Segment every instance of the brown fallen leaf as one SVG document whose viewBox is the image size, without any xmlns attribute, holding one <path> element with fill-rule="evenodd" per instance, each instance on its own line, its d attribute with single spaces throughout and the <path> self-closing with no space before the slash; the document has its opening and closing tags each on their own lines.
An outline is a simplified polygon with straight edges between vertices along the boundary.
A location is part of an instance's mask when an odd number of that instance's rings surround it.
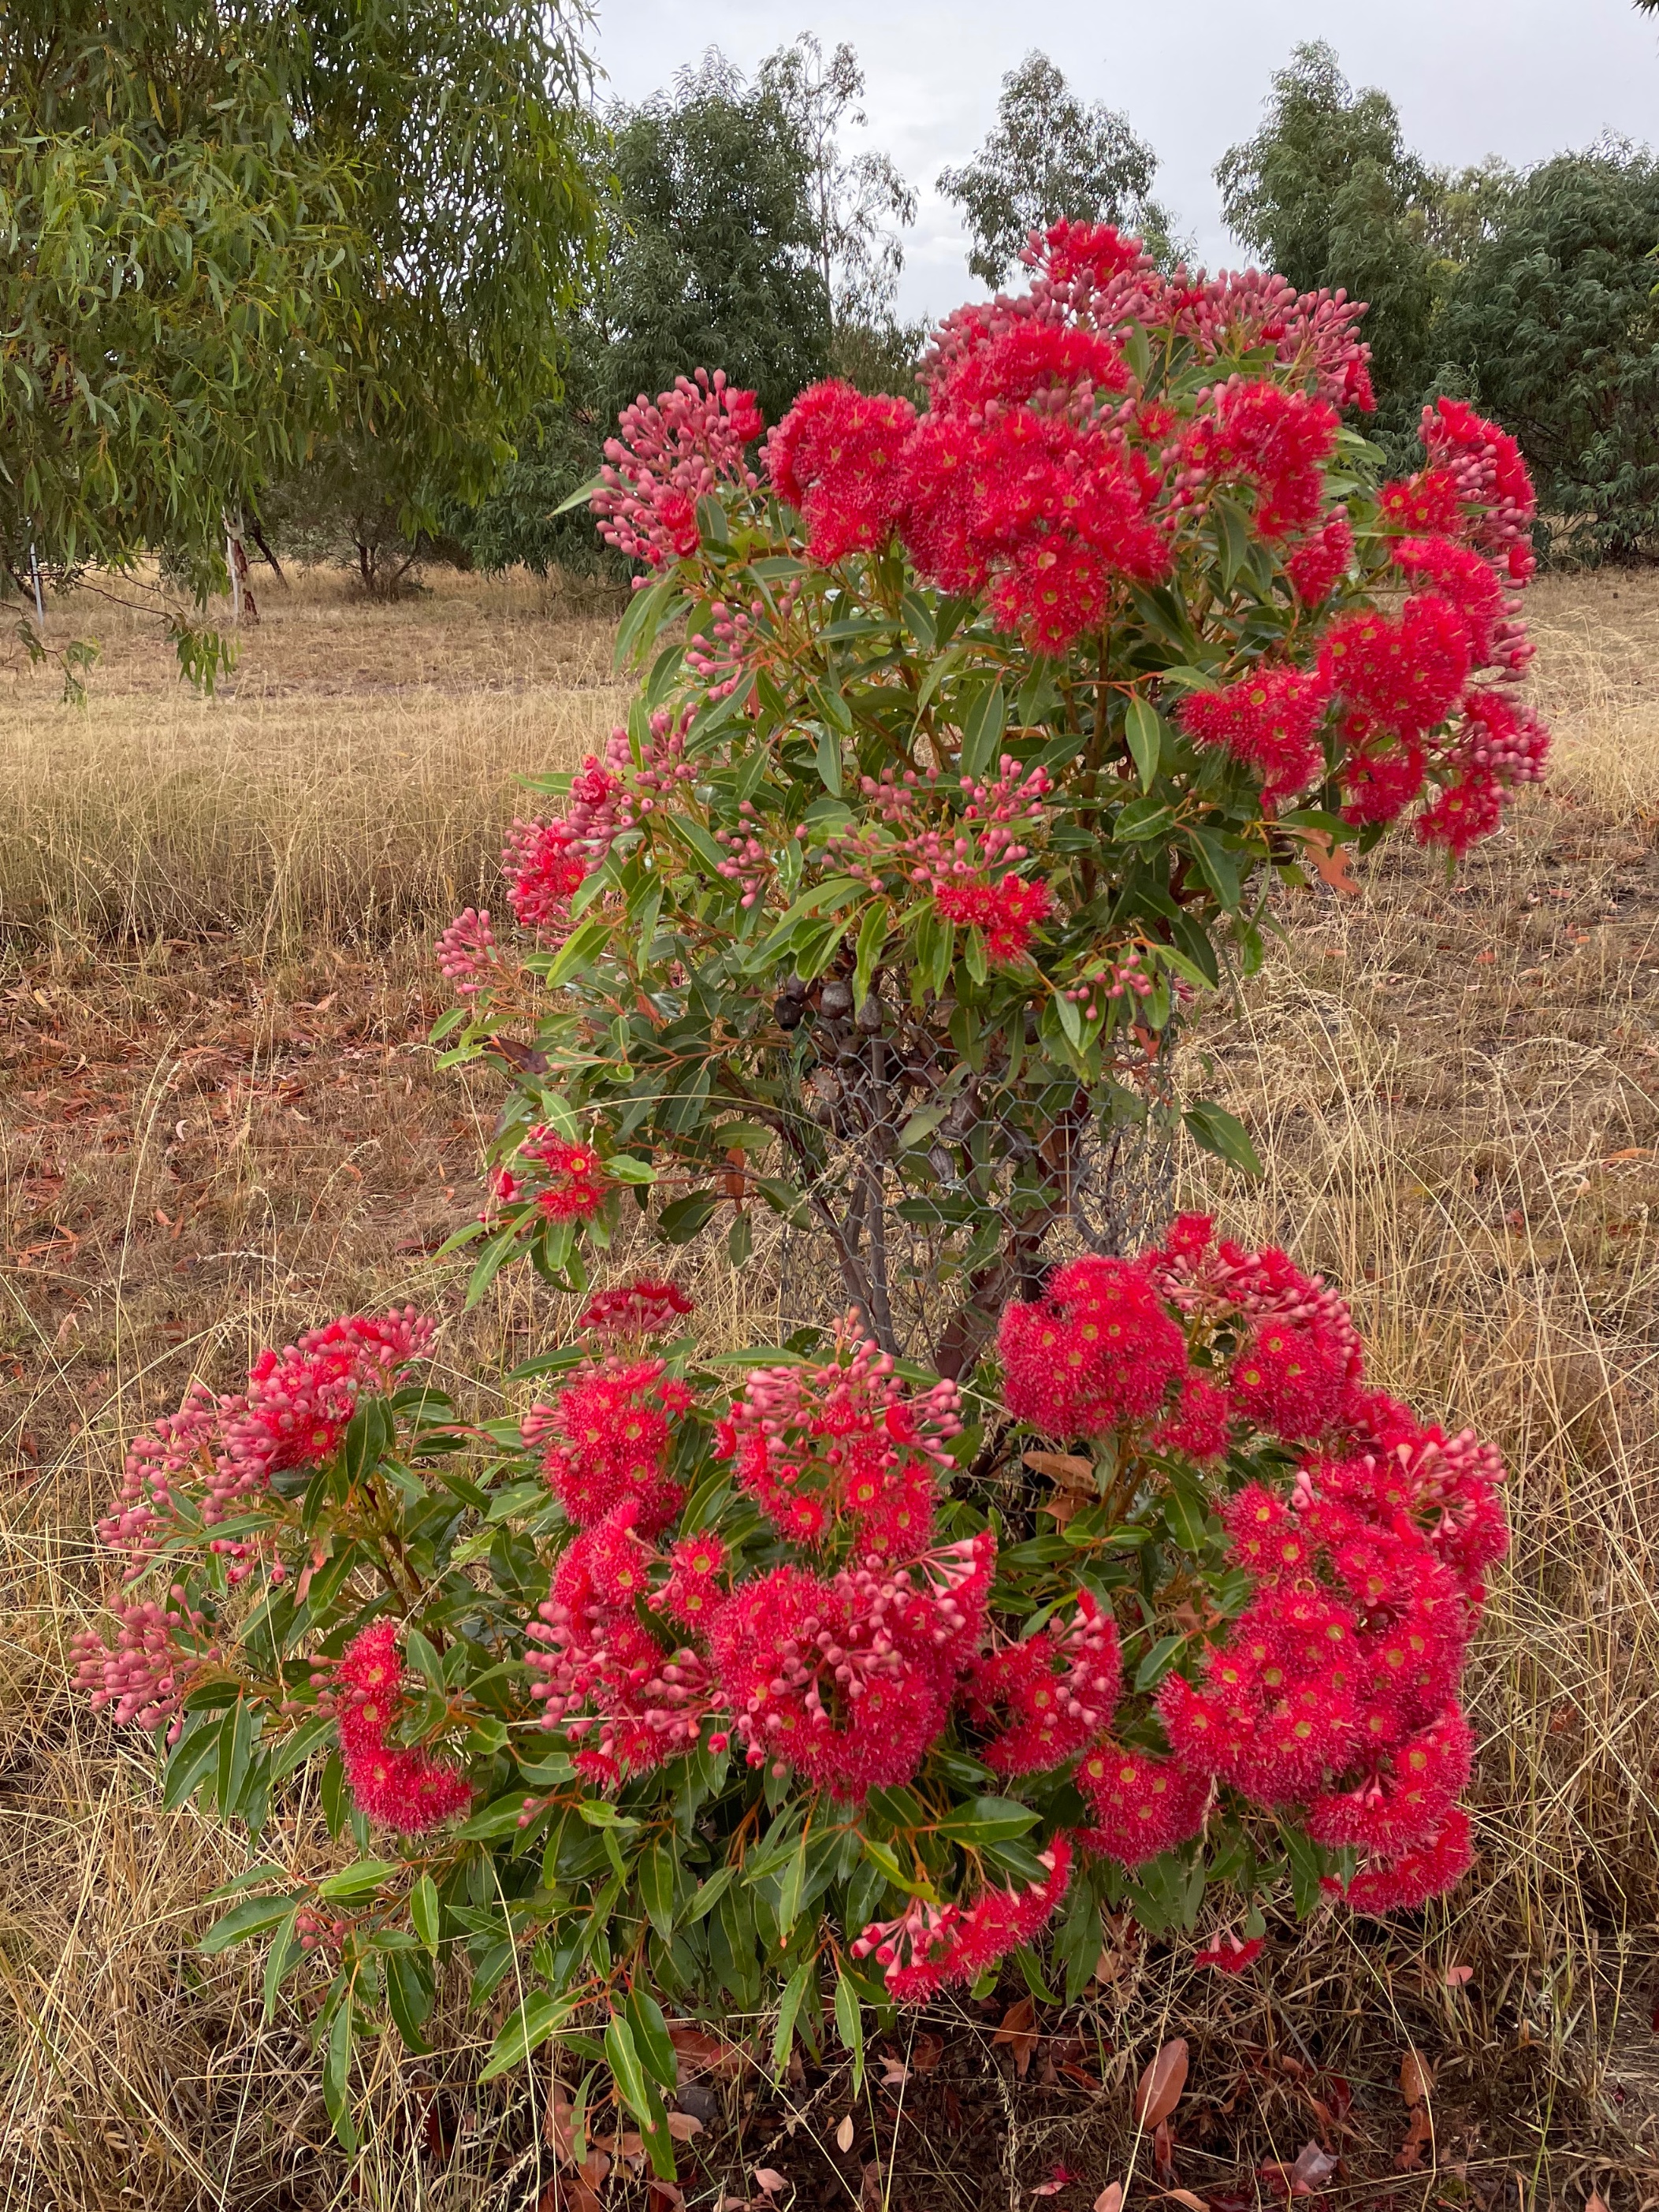
<svg viewBox="0 0 1659 2212">
<path fill-rule="evenodd" d="M 1183 2188 L 1171 2188 L 1160 2192 L 1165 2197 L 1187 2208 L 1188 2212 L 1211 2212 L 1205 2199 Z"/>
<path fill-rule="evenodd" d="M 944 2039 L 937 2034 L 925 2033 L 915 2035 L 910 2048 L 909 2062 L 913 2070 L 919 2074 L 927 2074 L 937 2070 L 944 2052 Z"/>
<path fill-rule="evenodd" d="M 1599 2192 L 1592 2191 L 1586 2200 L 1584 2212 L 1608 2212 L 1608 2209 Z"/>
<path fill-rule="evenodd" d="M 1419 2106 L 1432 2093 L 1433 2075 L 1431 2066 L 1413 2048 L 1408 2047 L 1401 2060 L 1399 2080 L 1401 2097 L 1408 2108 Z"/>
<path fill-rule="evenodd" d="M 561 2087 L 556 2087 L 546 2112 L 544 2124 L 545 2139 L 554 2147 L 557 2158 L 562 2162 L 570 2163 L 574 2157 L 572 2130 L 573 2105 Z"/>
<path fill-rule="evenodd" d="M 684 2203 L 684 2192 L 675 2183 L 661 2178 L 653 2176 L 647 2179 L 647 2202 L 651 2212 L 679 2212 Z"/>
<path fill-rule="evenodd" d="M 910 2069 L 891 2053 L 883 2052 L 878 2054 L 884 2071 L 879 2087 L 901 2087 L 908 2081 Z"/>
<path fill-rule="evenodd" d="M 1094 2201 L 1091 2212 L 1121 2212 L 1123 2198 L 1123 2185 L 1120 2182 L 1112 2182 L 1103 2188 Z"/>
<path fill-rule="evenodd" d="M 1141 2075 L 1133 2100 L 1134 2118 L 1146 2130 L 1154 2130 L 1173 2113 L 1183 2091 L 1188 2069 L 1188 2045 L 1184 2039 L 1176 2038 L 1164 2044 Z"/>
<path fill-rule="evenodd" d="M 755 2170 L 753 2179 L 757 2185 L 768 2197 L 778 2194 L 789 2187 L 788 2179 L 775 2169 L 763 2166 Z"/>
<path fill-rule="evenodd" d="M 1394 2161 L 1396 2170 L 1402 2172 L 1414 2171 L 1420 2166 L 1423 2147 L 1432 2143 L 1432 2123 L 1426 2102 L 1413 2108 L 1408 2134 Z"/>
<path fill-rule="evenodd" d="M 704 2071 L 732 2075 L 743 2070 L 744 2054 L 739 2045 L 689 2024 L 676 2024 L 669 2027 L 669 2036 L 676 2054 L 678 2079 L 682 2084 Z"/>
<path fill-rule="evenodd" d="M 844 2154 L 851 2151 L 855 2137 L 855 2124 L 854 2115 L 849 2112 L 840 2122 L 836 2131 L 835 2139 L 838 2149 Z"/>
<path fill-rule="evenodd" d="M 677 2141 L 690 2141 L 703 2130 L 704 2123 L 696 2116 L 689 2112 L 675 2110 L 667 2112 L 666 2120 L 669 2134 Z"/>
<path fill-rule="evenodd" d="M 993 2045 L 1006 2044 L 1012 2048 L 1017 2075 L 1023 2079 L 1026 2075 L 1039 2039 L 1035 2025 L 1035 2003 L 1029 1995 L 1011 2003 L 992 2039 Z"/>
<path fill-rule="evenodd" d="M 1048 1475 L 1057 1482 L 1069 1488 L 1092 1486 L 1096 1479 L 1094 1462 L 1082 1455 L 1033 1449 L 1024 1454 L 1024 1463 L 1034 1471 Z"/>
<path fill-rule="evenodd" d="M 1335 845 L 1328 832 L 1302 826 L 1294 832 L 1303 843 L 1307 857 L 1322 879 L 1341 896 L 1353 898 L 1362 896 L 1362 886 L 1352 874 L 1352 849 L 1346 845 Z"/>
</svg>

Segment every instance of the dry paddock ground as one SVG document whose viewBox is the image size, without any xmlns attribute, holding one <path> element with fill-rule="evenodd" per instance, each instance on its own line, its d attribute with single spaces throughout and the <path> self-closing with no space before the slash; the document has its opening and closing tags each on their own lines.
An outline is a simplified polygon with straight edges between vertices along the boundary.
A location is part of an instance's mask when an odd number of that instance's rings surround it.
<svg viewBox="0 0 1659 2212">
<path fill-rule="evenodd" d="M 264 617 L 226 695 L 208 704 L 178 686 L 163 651 L 100 608 L 52 610 L 53 623 L 101 630 L 107 648 L 85 709 L 61 708 L 45 675 L 0 687 L 0 2161 L 7 2208 L 531 2208 L 569 2202 L 537 2124 L 548 2083 L 470 2086 L 485 2025 L 454 2007 L 432 2057 L 374 2057 L 367 2148 L 352 2162 L 331 2148 L 298 2008 L 263 2027 L 249 1956 L 193 1957 L 201 1893 L 239 1864 L 235 1841 L 158 1805 L 148 1752 L 91 1717 L 66 1686 L 68 1638 L 99 1602 L 88 1529 L 131 1427 L 172 1405 L 192 1370 L 228 1380 L 258 1347 L 338 1310 L 414 1297 L 441 1310 L 450 1366 L 496 1373 L 560 1326 L 549 1301 L 514 1279 L 468 1322 L 427 1255 L 474 1207 L 489 1085 L 438 1074 L 422 1038 L 443 1000 L 427 950 L 433 925 L 488 890 L 517 771 L 570 760 L 613 714 L 607 615 L 527 580 L 442 580 L 422 599 L 370 607 L 325 575 L 259 589 Z M 1245 1000 L 1209 1026 L 1210 1086 L 1246 1117 L 1271 1168 L 1263 1187 L 1212 1192 L 1243 1234 L 1273 1233 L 1348 1287 L 1385 1384 L 1499 1438 L 1512 1464 L 1516 1550 L 1478 1654 L 1480 1865 L 1449 1905 L 1380 1929 L 1334 1919 L 1274 1931 L 1272 1974 L 1228 1985 L 1113 1930 L 1085 2007 L 997 2033 L 1014 1990 L 906 2029 L 855 2108 L 851 2149 L 836 2144 L 851 2086 L 833 2067 L 772 2091 L 754 2074 L 716 2080 L 688 2199 L 747 2201 L 757 2165 L 783 2172 L 796 2203 L 913 2212 L 1087 2209 L 1103 2185 L 1227 2212 L 1285 2198 L 1258 2170 L 1315 2142 L 1341 2160 L 1324 2186 L 1333 2205 L 1640 2208 L 1659 2199 L 1659 1896 L 1653 1826 L 1659 1583 L 1659 580 L 1628 576 L 1540 586 L 1538 690 L 1559 732 L 1557 775 L 1452 884 L 1403 848 L 1366 862 L 1360 901 L 1309 896 L 1285 906 L 1288 941 Z M 1128 2087 L 1163 2039 L 1179 2032 L 1193 2054 L 1168 2166 L 1132 2139 Z M 757 1291 L 713 1279 L 703 1287 L 721 1329 Z M 1433 2084 L 1415 2122 L 1401 2091 L 1402 2061 Z M 618 2210 L 644 2197 L 625 2168 L 605 2191 Z"/>
</svg>

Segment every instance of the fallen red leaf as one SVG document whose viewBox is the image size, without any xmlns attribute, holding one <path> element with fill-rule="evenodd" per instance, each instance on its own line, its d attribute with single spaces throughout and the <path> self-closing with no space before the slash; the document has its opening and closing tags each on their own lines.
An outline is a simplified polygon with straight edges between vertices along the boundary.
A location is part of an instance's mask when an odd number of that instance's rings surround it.
<svg viewBox="0 0 1659 2212">
<path fill-rule="evenodd" d="M 1023 2079 L 1029 2070 L 1031 2057 L 1039 2039 L 1035 2025 L 1035 2004 L 1031 1997 L 1028 1996 L 1018 1999 L 1010 2005 L 992 2039 L 993 2045 L 1005 2044 L 1012 2047 L 1017 2075 Z"/>
<path fill-rule="evenodd" d="M 1154 2130 L 1174 2112 L 1182 2093 L 1188 2071 L 1188 2047 L 1184 2039 L 1176 2038 L 1164 2044 L 1141 2075 L 1133 2100 L 1134 2118 L 1144 2129 Z"/>
</svg>

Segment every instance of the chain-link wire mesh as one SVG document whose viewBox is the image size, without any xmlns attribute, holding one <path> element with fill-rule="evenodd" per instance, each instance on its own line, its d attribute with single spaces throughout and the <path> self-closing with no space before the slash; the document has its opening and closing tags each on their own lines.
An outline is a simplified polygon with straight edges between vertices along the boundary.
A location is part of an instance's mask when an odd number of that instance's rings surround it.
<svg viewBox="0 0 1659 2212">
<path fill-rule="evenodd" d="M 1175 1121 L 1168 1052 L 1129 1040 L 1117 1083 L 1092 1094 L 1073 1080 L 1038 1085 L 1026 1072 L 1025 1039 L 986 1038 L 973 1066 L 951 1038 L 947 1008 L 919 1014 L 908 1004 L 872 991 L 854 1016 L 850 985 L 827 983 L 792 1060 L 793 1177 L 807 1192 L 806 1220 L 785 1232 L 781 1256 L 781 1310 L 785 1328 L 823 1323 L 853 1304 L 883 1347 L 957 1376 L 970 1371 L 1009 1297 L 1037 1295 L 1048 1263 L 1079 1249 L 1115 1254 L 1137 1246 L 1167 1218 L 1174 1182 Z"/>
</svg>

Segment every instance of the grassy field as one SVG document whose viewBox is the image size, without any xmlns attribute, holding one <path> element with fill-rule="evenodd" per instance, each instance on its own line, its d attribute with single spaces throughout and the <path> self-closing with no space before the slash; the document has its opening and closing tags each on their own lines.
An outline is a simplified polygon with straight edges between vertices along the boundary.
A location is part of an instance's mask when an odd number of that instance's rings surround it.
<svg viewBox="0 0 1659 2212">
<path fill-rule="evenodd" d="M 478 1205 L 477 1139 L 495 1108 L 489 1085 L 438 1073 L 422 1039 L 445 1000 L 427 951 L 432 927 L 488 891 L 516 772 L 571 761 L 612 716 L 608 618 L 531 582 L 449 579 L 427 597 L 375 608 L 322 576 L 260 589 L 264 617 L 226 693 L 204 703 L 177 686 L 163 647 L 112 624 L 86 709 L 61 708 L 44 677 L 0 691 L 0 2158 L 8 2207 L 556 2206 L 524 2092 L 469 2087 L 482 2023 L 453 2014 L 428 2061 L 380 2054 L 369 2146 L 354 2167 L 331 2148 L 298 2013 L 264 2028 L 247 1962 L 191 1957 L 201 1893 L 236 1867 L 234 1842 L 157 1805 L 145 1747 L 118 1741 L 66 1689 L 66 1644 L 99 1597 L 87 1526 L 109 1488 L 122 1435 L 173 1403 L 192 1371 L 225 1380 L 258 1347 L 340 1310 L 415 1297 L 446 1315 L 442 1356 L 456 1373 L 508 1364 L 558 1325 L 548 1299 L 513 1278 L 468 1320 L 426 1255 Z M 1271 1170 L 1262 1186 L 1208 1190 L 1239 1234 L 1277 1236 L 1349 1290 L 1386 1385 L 1497 1437 L 1511 1461 L 1517 1547 L 1480 1650 L 1475 1701 L 1484 1733 L 1477 1875 L 1419 1929 L 1324 1923 L 1280 1943 L 1273 1981 L 1216 1989 L 1160 1947 L 1118 1946 L 1084 2009 L 1019 2046 L 969 2006 L 896 2053 L 893 2081 L 869 2092 L 848 2153 L 833 2141 L 845 2084 L 725 2085 L 695 2199 L 746 2203 L 754 2166 L 780 2167 L 807 2204 L 1015 2209 L 1063 2163 L 1056 2212 L 1081 2212 L 1127 2159 L 1129 2083 L 1169 2033 L 1194 2046 L 1170 2185 L 1227 2211 L 1257 2203 L 1253 2168 L 1316 2139 L 1342 2154 L 1333 2202 L 1641 2209 L 1659 2192 L 1659 1881 L 1653 1826 L 1659 1617 L 1659 581 L 1625 577 L 1537 589 L 1538 692 L 1559 732 L 1556 774 L 1453 883 L 1403 848 L 1365 863 L 1364 898 L 1292 902 L 1279 957 L 1202 1039 L 1211 1089 L 1245 1117 Z M 1399 2075 L 1411 2050 L 1433 2069 L 1433 2141 L 1412 2134 Z M 747 1289 L 709 1281 L 732 1327 Z"/>
</svg>

